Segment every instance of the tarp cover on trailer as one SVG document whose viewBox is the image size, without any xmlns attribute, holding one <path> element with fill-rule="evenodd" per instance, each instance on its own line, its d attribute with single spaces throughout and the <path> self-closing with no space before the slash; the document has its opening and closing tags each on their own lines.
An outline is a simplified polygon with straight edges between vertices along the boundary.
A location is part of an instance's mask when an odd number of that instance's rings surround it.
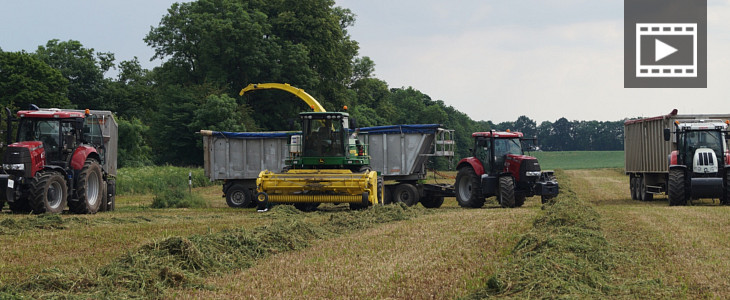
<svg viewBox="0 0 730 300">
<path fill-rule="evenodd" d="M 295 135 L 301 134 L 301 132 L 233 132 L 217 131 L 213 131 L 211 135 L 221 137 L 239 139 L 264 138 L 286 138 Z"/>
<path fill-rule="evenodd" d="M 438 128 L 443 126 L 439 124 L 413 124 L 411 125 L 394 125 L 382 126 L 368 127 L 360 128 L 360 132 L 363 132 L 371 134 L 378 134 L 401 133 L 435 133 Z"/>
</svg>

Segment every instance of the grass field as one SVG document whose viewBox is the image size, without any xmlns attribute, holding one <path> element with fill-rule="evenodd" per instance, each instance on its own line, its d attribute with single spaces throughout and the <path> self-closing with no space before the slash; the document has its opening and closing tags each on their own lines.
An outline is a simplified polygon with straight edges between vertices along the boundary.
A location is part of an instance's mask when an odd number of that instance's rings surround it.
<svg viewBox="0 0 730 300">
<path fill-rule="evenodd" d="M 624 168 L 624 151 L 576 151 L 550 152 L 536 151 L 528 154 L 536 157 L 539 161 L 542 169 L 562 169 L 566 170 L 579 169 L 616 168 Z"/>
<path fill-rule="evenodd" d="M 708 200 L 696 201 L 693 206 L 668 207 L 665 196 L 651 202 L 630 201 L 627 178 L 621 168 L 557 170 L 562 192 L 554 204 L 543 207 L 537 197 L 528 199 L 523 208 L 501 209 L 491 198 L 483 209 L 462 209 L 449 197 L 441 209 L 407 208 L 396 206 L 353 212 L 343 206 L 323 205 L 321 211 L 304 214 L 281 205 L 269 213 L 257 213 L 252 209 L 228 209 L 217 185 L 197 187 L 193 191 L 207 202 L 207 207 L 188 209 L 151 209 L 154 194 L 139 188 L 118 197 L 118 211 L 91 215 L 31 216 L 0 213 L 0 298 L 24 297 L 31 298 L 262 298 L 393 298 L 397 299 L 452 298 L 730 298 L 730 263 L 729 208 Z M 557 156 L 556 162 L 573 161 Z"/>
</svg>

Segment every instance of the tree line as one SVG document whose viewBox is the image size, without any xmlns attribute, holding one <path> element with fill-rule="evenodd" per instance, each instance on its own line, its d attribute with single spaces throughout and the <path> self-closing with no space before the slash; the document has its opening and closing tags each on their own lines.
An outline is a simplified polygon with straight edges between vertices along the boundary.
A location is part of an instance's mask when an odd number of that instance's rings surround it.
<svg viewBox="0 0 730 300">
<path fill-rule="evenodd" d="M 348 9 L 336 6 L 333 0 L 286 0 L 274 1 L 252 0 L 200 0 L 173 4 L 159 22 L 143 39 L 155 52 L 153 59 L 161 59 L 163 64 L 150 70 L 142 68 L 138 58 L 117 62 L 112 52 L 98 52 L 77 41 L 50 40 L 32 52 L 0 52 L 0 106 L 25 110 L 28 106 L 110 110 L 116 114 L 119 125 L 119 163 L 121 167 L 153 164 L 202 165 L 202 139 L 194 133 L 202 129 L 226 131 L 290 130 L 298 112 L 310 110 L 303 102 L 286 92 L 265 90 L 238 96 L 239 90 L 249 83 L 282 82 L 304 89 L 321 102 L 327 110 L 338 111 L 346 104 L 361 127 L 396 124 L 438 123 L 455 130 L 458 157 L 466 157 L 472 145 L 471 132 L 508 129 L 522 131 L 528 136 L 537 136 L 542 150 L 622 150 L 622 122 L 569 121 L 564 118 L 539 124 L 523 115 L 514 122 L 493 123 L 489 121 L 475 121 L 462 112 L 411 87 L 392 88 L 384 81 L 374 76 L 375 64 L 368 56 L 359 56 L 359 44 L 349 36 L 348 29 L 355 23 L 355 15 Z M 105 76 L 112 68 L 117 72 L 113 77 Z"/>
</svg>

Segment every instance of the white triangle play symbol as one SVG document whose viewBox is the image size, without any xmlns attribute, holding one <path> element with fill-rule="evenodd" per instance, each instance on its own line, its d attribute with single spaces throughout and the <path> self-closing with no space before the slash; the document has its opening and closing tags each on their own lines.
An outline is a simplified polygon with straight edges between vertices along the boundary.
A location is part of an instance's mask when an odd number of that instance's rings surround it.
<svg viewBox="0 0 730 300">
<path fill-rule="evenodd" d="M 677 49 L 657 39 L 655 39 L 655 62 L 656 62 L 678 51 Z"/>
</svg>

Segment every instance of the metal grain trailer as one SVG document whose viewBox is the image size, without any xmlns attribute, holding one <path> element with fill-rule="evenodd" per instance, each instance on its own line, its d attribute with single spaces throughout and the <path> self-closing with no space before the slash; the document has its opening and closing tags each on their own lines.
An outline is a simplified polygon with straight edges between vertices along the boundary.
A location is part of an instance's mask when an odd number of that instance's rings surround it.
<svg viewBox="0 0 730 300">
<path fill-rule="evenodd" d="M 429 157 L 436 156 L 453 157 L 454 152 L 453 131 L 440 128 L 436 123 L 424 125 L 398 125 L 361 128 L 358 138 L 371 157 L 371 168 L 376 171 L 387 181 L 396 182 L 386 185 L 386 201 L 400 201 L 412 206 L 420 201 L 425 207 L 439 207 L 443 202 L 443 196 L 453 196 L 453 188 L 449 185 L 423 184 L 418 182 L 427 177 L 426 163 Z M 279 172 L 286 167 L 285 163 L 292 153 L 299 151 L 300 132 L 248 132 L 238 133 L 201 130 L 204 143 L 205 174 L 212 180 L 224 180 L 223 192 L 229 207 L 248 207 L 255 203 L 256 180 L 262 170 Z"/>
<path fill-rule="evenodd" d="M 683 205 L 688 199 L 707 198 L 722 198 L 726 203 L 724 190 L 728 190 L 725 175 L 728 158 L 726 140 L 726 120 L 730 119 L 730 114 L 706 114 L 678 115 L 676 109 L 667 115 L 626 121 L 624 125 L 625 171 L 630 178 L 630 189 L 633 200 L 651 200 L 654 194 L 668 193 L 670 205 Z M 703 168 L 711 165 L 715 168 Z"/>
<path fill-rule="evenodd" d="M 204 150 L 204 166 L 205 174 L 211 181 L 218 180 L 224 180 L 223 193 L 227 203 L 231 207 L 249 207 L 255 205 L 253 198 L 256 188 L 256 179 L 262 170 L 282 170 L 285 166 L 285 160 L 289 157 L 291 137 L 300 134 L 296 132 L 224 132 L 201 130 L 200 134 L 203 136 Z"/>
<path fill-rule="evenodd" d="M 453 130 L 444 129 L 438 124 L 417 124 L 415 125 L 398 125 L 361 128 L 359 137 L 368 147 L 371 158 L 370 166 L 380 174 L 386 182 L 395 180 L 395 183 L 385 185 L 385 203 L 396 202 L 402 202 L 410 206 L 421 202 L 424 207 L 435 208 L 442 206 L 445 197 L 454 196 L 453 185 L 441 184 L 424 184 L 419 182 L 427 177 L 427 169 L 426 165 L 430 157 L 442 157 L 453 158 L 454 152 Z"/>
</svg>

